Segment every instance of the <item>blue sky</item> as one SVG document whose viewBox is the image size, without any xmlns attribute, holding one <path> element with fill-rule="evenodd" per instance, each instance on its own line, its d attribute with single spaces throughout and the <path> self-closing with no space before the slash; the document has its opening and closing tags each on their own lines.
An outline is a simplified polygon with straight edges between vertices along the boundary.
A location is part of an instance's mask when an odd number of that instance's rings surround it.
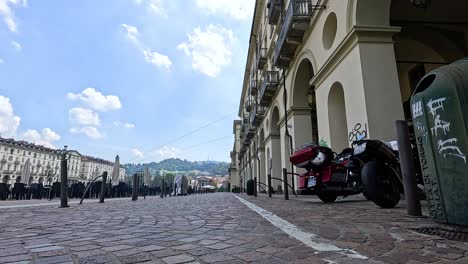
<svg viewBox="0 0 468 264">
<path fill-rule="evenodd" d="M 123 162 L 142 162 L 174 157 L 191 160 L 228 160 L 233 141 L 232 120 L 236 117 L 249 39 L 254 0 L 72 0 L 0 0 L 0 133 L 2 137 L 12 137 L 55 147 L 66 145 L 85 154 L 111 159 L 118 153 Z M 170 144 L 175 139 L 214 121 L 221 121 Z"/>
</svg>

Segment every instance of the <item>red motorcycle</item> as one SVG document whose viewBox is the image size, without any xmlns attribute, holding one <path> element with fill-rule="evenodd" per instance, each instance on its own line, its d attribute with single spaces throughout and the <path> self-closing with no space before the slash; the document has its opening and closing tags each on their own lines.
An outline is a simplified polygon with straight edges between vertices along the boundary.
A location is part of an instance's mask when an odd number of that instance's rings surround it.
<svg viewBox="0 0 468 264">
<path fill-rule="evenodd" d="M 307 173 L 299 175 L 299 180 L 298 187 L 303 190 L 307 190 L 316 195 L 325 203 L 332 203 L 336 200 L 338 196 L 345 196 L 358 194 L 363 191 L 363 186 L 361 182 L 360 171 L 360 167 L 353 158 L 353 149 L 349 148 L 344 150 L 339 154 L 335 154 L 330 148 L 311 143 L 312 144 L 306 144 L 295 149 L 293 154 L 290 158 L 290 162 L 297 167 L 306 169 Z"/>
<path fill-rule="evenodd" d="M 353 148 L 347 148 L 340 154 L 335 154 L 330 148 L 321 146 L 314 144 L 307 144 L 296 149 L 290 159 L 291 163 L 296 166 L 307 170 L 308 172 L 299 176 L 299 188 L 310 191 L 315 194 L 325 203 L 331 203 L 335 201 L 338 196 L 345 196 L 363 193 L 365 197 L 372 201 L 377 205 L 383 208 L 392 208 L 396 206 L 400 199 L 400 195 L 403 191 L 402 179 L 399 167 L 398 153 L 387 143 L 379 140 L 362 140 L 353 142 Z"/>
</svg>

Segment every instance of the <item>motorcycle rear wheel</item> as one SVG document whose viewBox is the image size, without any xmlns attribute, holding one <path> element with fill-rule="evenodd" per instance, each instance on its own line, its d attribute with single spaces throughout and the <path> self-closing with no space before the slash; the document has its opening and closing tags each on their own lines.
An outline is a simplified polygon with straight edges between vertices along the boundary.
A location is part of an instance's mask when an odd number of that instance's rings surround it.
<svg viewBox="0 0 468 264">
<path fill-rule="evenodd" d="M 318 198 L 325 203 L 334 203 L 336 200 L 338 196 L 336 194 L 330 193 L 319 193 L 321 194 L 317 194 Z"/>
<path fill-rule="evenodd" d="M 374 161 L 370 161 L 363 167 L 361 177 L 362 175 L 362 181 L 368 198 L 381 208 L 393 208 L 399 203 L 400 199 L 400 193 L 398 185 L 397 177 L 392 169 L 387 167 L 382 162 Z"/>
</svg>

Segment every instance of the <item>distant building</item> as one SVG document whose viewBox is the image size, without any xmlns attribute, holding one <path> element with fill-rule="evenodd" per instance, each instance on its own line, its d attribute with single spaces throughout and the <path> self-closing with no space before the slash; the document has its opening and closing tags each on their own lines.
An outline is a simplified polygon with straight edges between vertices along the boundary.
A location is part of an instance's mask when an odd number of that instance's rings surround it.
<svg viewBox="0 0 468 264">
<path fill-rule="evenodd" d="M 100 175 L 104 172 L 108 172 L 108 177 L 111 177 L 113 169 L 114 164 L 110 161 L 105 160 L 88 156 L 83 156 L 81 159 L 81 163 L 80 178 L 81 180 L 90 181 Z"/>
<path fill-rule="evenodd" d="M 61 150 L 49 148 L 24 141 L 0 138 L 0 183 L 12 184 L 21 181 L 21 176 L 25 165 L 28 159 L 31 165 L 29 183 L 39 183 L 50 184 L 60 180 L 60 172 Z M 68 179 L 70 183 L 81 181 L 90 181 L 93 177 L 93 172 L 100 176 L 105 170 L 111 176 L 114 163 L 102 159 L 81 155 L 77 150 L 68 150 L 67 155 L 68 161 L 67 165 L 68 173 Z M 125 170 L 121 165 L 119 176 L 119 181 L 123 181 L 125 177 Z"/>
<path fill-rule="evenodd" d="M 198 189 L 202 189 L 200 188 L 207 185 L 211 185 L 213 179 L 212 177 L 204 176 L 198 176 L 200 177 L 196 177 L 195 183 L 195 187 Z"/>
<path fill-rule="evenodd" d="M 81 162 L 82 155 L 78 152 L 74 150 L 70 150 L 72 151 L 68 151 L 69 156 L 68 157 L 67 170 L 68 168 L 68 180 L 72 182 L 76 182 L 80 180 L 80 176 Z"/>
<path fill-rule="evenodd" d="M 60 158 L 58 150 L 53 149 L 30 143 L 23 141 L 17 141 L 13 139 L 8 139 L 0 138 L 0 182 L 10 184 L 21 180 L 21 176 L 25 162 L 29 159 L 31 166 L 31 172 L 29 181 L 32 183 L 42 182 L 47 183 L 51 183 L 57 180 L 60 174 Z"/>
</svg>

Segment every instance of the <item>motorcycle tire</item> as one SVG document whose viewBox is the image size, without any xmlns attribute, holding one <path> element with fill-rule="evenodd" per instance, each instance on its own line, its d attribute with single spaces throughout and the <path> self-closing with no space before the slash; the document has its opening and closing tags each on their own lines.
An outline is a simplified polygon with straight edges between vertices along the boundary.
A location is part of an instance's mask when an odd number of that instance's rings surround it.
<svg viewBox="0 0 468 264">
<path fill-rule="evenodd" d="M 321 194 L 317 194 L 318 198 L 325 203 L 334 203 L 336 200 L 338 196 L 336 194 L 328 193 L 319 193 Z"/>
<path fill-rule="evenodd" d="M 400 199 L 400 193 L 397 178 L 394 171 L 386 166 L 381 162 L 375 161 L 371 161 L 363 166 L 361 175 L 366 195 L 373 202 L 377 205 L 382 208 L 393 208 L 399 203 Z"/>
</svg>

